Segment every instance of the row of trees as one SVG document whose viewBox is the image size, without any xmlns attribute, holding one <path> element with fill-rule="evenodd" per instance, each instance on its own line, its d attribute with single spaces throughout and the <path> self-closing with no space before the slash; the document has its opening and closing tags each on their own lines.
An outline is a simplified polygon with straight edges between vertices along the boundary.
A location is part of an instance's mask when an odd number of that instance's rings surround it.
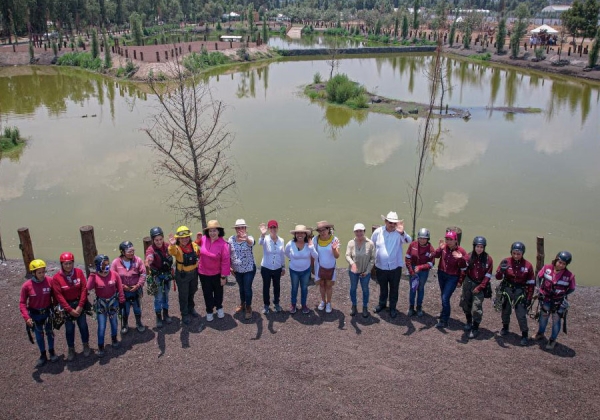
<svg viewBox="0 0 600 420">
<path fill-rule="evenodd" d="M 429 18 L 427 10 L 431 13 L 443 3 L 447 8 L 475 9 L 479 8 L 510 13 L 515 10 L 519 4 L 528 6 L 528 10 L 535 14 L 549 2 L 542 0 L 519 1 L 515 0 L 358 0 L 271 0 L 258 2 L 243 0 L 0 0 L 0 36 L 8 36 L 12 34 L 25 35 L 29 33 L 48 33 L 48 21 L 67 31 L 75 30 L 79 31 L 88 26 L 105 27 L 115 25 L 127 25 L 131 13 L 137 13 L 143 18 L 143 24 L 183 22 L 216 21 L 225 13 L 232 11 L 245 11 L 251 4 L 260 14 L 261 21 L 264 13 L 274 16 L 278 13 L 282 13 L 297 21 L 309 21 L 320 20 L 335 22 L 340 19 L 347 21 L 353 19 L 377 20 L 376 16 L 390 20 L 394 9 L 421 8 L 422 20 L 425 21 Z"/>
</svg>

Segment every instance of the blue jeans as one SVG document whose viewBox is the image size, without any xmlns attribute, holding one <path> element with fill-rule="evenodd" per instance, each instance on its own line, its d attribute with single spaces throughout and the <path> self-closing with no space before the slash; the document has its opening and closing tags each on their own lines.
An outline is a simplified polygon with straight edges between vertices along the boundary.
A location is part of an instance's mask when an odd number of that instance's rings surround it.
<svg viewBox="0 0 600 420">
<path fill-rule="evenodd" d="M 154 297 L 154 308 L 155 312 L 161 312 L 161 310 L 169 310 L 169 293 L 171 282 L 169 279 L 168 281 L 164 281 L 158 285 L 158 289 L 156 294 Z M 135 314 L 135 307 L 134 312 Z"/>
<path fill-rule="evenodd" d="M 350 296 L 353 307 L 357 305 L 357 290 L 358 284 L 360 281 L 363 297 L 363 307 L 367 307 L 369 299 L 369 282 L 371 278 L 371 274 L 369 273 L 364 277 L 360 278 L 359 274 L 353 272 L 349 270 L 350 284 Z"/>
<path fill-rule="evenodd" d="M 107 319 L 108 318 L 110 322 L 111 330 L 111 337 L 116 337 L 118 332 L 118 327 L 117 323 L 118 317 L 115 313 L 111 318 L 106 313 L 102 314 L 98 313 L 97 315 L 98 329 L 98 345 L 103 347 L 104 343 L 104 338 L 106 329 Z"/>
<path fill-rule="evenodd" d="M 139 289 L 134 292 L 128 291 L 124 292 L 125 298 L 125 311 L 124 315 L 129 316 L 131 307 L 135 315 L 141 315 L 140 298 L 138 291 Z"/>
<path fill-rule="evenodd" d="M 35 314 L 37 315 L 29 314 L 34 322 L 34 330 L 36 342 L 40 351 L 40 352 L 44 353 L 46 351 L 45 347 L 45 343 L 44 336 L 48 337 L 47 338 L 48 344 L 48 350 L 54 351 L 54 340 L 53 327 L 51 322 L 46 322 L 49 316 L 49 312 L 44 314 Z"/>
<path fill-rule="evenodd" d="M 86 316 L 86 314 L 82 312 L 79 317 L 75 318 L 67 317 L 65 323 L 66 340 L 68 347 L 72 348 L 75 344 L 75 324 L 79 327 L 82 343 L 85 344 L 89 342 L 89 331 Z"/>
<path fill-rule="evenodd" d="M 551 307 L 551 303 L 544 303 L 542 307 L 543 309 L 540 316 L 539 321 L 539 326 L 538 333 L 542 334 L 545 332 L 550 316 L 552 316 L 552 330 L 550 339 L 555 341 L 560 332 L 561 326 L 561 317 L 555 312 L 550 313 Z"/>
<path fill-rule="evenodd" d="M 239 287 L 240 302 L 247 306 L 251 306 L 253 294 L 252 288 L 253 282 L 256 272 L 256 266 L 254 266 L 253 270 L 245 273 L 240 273 L 236 272 L 235 277 Z"/>
<path fill-rule="evenodd" d="M 458 275 L 450 275 L 442 271 L 438 271 L 438 280 L 441 294 L 442 306 L 442 310 L 440 320 L 447 323 L 450 317 L 451 310 L 450 301 L 451 297 L 457 286 L 458 279 Z"/>
<path fill-rule="evenodd" d="M 297 298 L 298 288 L 300 284 L 301 290 L 301 305 L 306 307 L 307 301 L 308 289 L 308 285 L 310 278 L 311 269 L 310 267 L 303 271 L 296 271 L 292 269 L 289 269 L 291 281 L 291 304 L 296 306 L 297 302 Z"/>
<path fill-rule="evenodd" d="M 412 290 L 412 286 L 410 289 L 409 299 L 409 303 L 411 307 L 415 307 L 415 297 L 416 299 L 416 303 L 417 307 L 421 308 L 424 298 L 424 290 L 427 279 L 429 274 L 429 270 L 420 271 L 416 273 L 419 277 L 419 285 L 417 290 L 415 291 Z M 410 287 L 410 283 L 409 286 Z"/>
</svg>

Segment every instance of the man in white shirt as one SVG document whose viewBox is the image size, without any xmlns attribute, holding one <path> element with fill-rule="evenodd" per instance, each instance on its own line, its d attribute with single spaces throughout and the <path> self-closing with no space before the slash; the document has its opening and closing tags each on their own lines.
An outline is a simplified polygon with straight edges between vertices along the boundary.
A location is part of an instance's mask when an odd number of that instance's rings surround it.
<svg viewBox="0 0 600 420">
<path fill-rule="evenodd" d="M 376 275 L 380 288 L 379 303 L 375 310 L 376 313 L 383 311 L 386 307 L 389 295 L 389 305 L 391 318 L 395 318 L 398 313 L 396 307 L 398 300 L 400 280 L 404 263 L 403 243 L 409 244 L 412 240 L 410 236 L 404 231 L 404 225 L 403 220 L 399 220 L 396 212 L 390 212 L 385 216 L 381 216 L 385 223 L 385 225 L 378 228 L 373 232 L 371 239 L 375 247 L 375 260 Z"/>
</svg>

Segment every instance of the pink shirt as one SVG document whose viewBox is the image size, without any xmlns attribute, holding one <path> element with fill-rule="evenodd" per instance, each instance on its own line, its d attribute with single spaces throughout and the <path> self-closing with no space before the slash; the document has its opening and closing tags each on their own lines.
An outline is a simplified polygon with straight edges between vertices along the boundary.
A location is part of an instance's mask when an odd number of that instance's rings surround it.
<svg viewBox="0 0 600 420">
<path fill-rule="evenodd" d="M 41 310 L 50 307 L 52 303 L 52 293 L 51 286 L 52 278 L 45 276 L 44 280 L 38 283 L 30 279 L 25 282 L 21 288 L 20 301 L 19 305 L 21 314 L 26 322 L 30 317 L 27 309 L 30 308 Z"/>
<path fill-rule="evenodd" d="M 119 275 L 123 284 L 131 287 L 137 284 L 139 287 L 143 287 L 146 277 L 146 269 L 143 261 L 138 256 L 134 256 L 130 263 L 129 269 L 126 267 L 121 257 L 115 258 L 111 264 L 111 270 L 117 272 Z"/>
<path fill-rule="evenodd" d="M 230 273 L 230 253 L 229 244 L 220 236 L 214 243 L 207 236 L 202 236 L 201 243 L 196 242 L 200 247 L 200 255 L 199 259 L 198 272 L 203 275 L 212 276 L 219 274 L 222 276 L 228 276 Z"/>
<path fill-rule="evenodd" d="M 118 291 L 119 297 L 119 302 L 124 304 L 125 300 L 121 278 L 117 273 L 111 270 L 105 278 L 94 273 L 90 274 L 87 285 L 88 290 L 94 290 L 97 297 L 104 299 L 111 299 Z"/>
</svg>

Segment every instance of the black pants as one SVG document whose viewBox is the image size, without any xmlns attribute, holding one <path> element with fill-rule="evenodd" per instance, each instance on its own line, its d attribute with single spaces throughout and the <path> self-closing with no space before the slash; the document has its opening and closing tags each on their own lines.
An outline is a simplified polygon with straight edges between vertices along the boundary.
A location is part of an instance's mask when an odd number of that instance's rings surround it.
<svg viewBox="0 0 600 420">
<path fill-rule="evenodd" d="M 176 271 L 176 275 L 175 278 L 178 290 L 178 294 L 180 311 L 182 316 L 187 316 L 195 309 L 194 296 L 198 289 L 198 274 L 196 269 L 189 271 Z"/>
<path fill-rule="evenodd" d="M 379 305 L 386 306 L 389 293 L 389 307 L 392 309 L 396 309 L 399 292 L 399 286 L 402 270 L 401 266 L 393 270 L 382 270 L 376 267 L 376 272 L 377 280 L 380 286 Z"/>
<path fill-rule="evenodd" d="M 200 274 L 200 280 L 204 298 L 206 306 L 207 313 L 213 313 L 214 308 L 218 309 L 222 309 L 223 297 L 223 293 L 224 289 L 221 285 L 221 278 L 220 274 L 218 274 L 211 276 Z"/>
<path fill-rule="evenodd" d="M 263 281 L 263 302 L 265 306 L 270 306 L 270 291 L 271 281 L 273 284 L 273 295 L 274 293 L 273 302 L 276 305 L 278 305 L 280 301 L 280 282 L 282 271 L 282 269 L 272 270 L 261 266 L 261 274 Z"/>
</svg>

